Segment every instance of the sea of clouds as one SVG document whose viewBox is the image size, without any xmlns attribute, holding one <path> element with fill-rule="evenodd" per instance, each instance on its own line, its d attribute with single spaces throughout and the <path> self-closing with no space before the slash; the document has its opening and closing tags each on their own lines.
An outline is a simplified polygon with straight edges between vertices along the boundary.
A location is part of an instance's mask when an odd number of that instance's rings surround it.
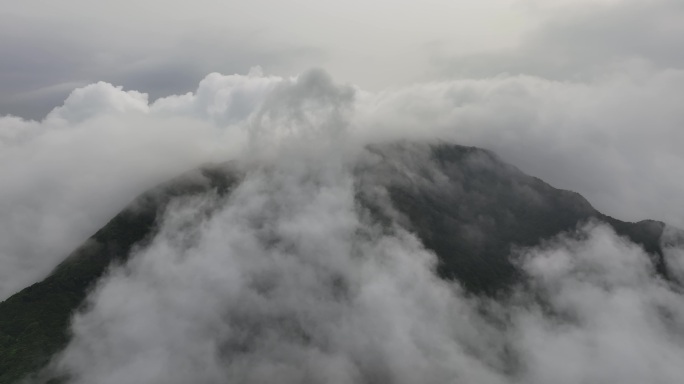
<svg viewBox="0 0 684 384">
<path fill-rule="evenodd" d="M 100 82 L 78 89 L 40 122 L 9 116 L 0 117 L 0 263 L 0 297 L 5 297 L 45 275 L 54 265 L 140 193 L 159 182 L 203 163 L 237 158 L 252 150 L 248 142 L 272 145 L 287 135 L 297 135 L 296 118 L 314 118 L 322 112 L 337 108 L 335 125 L 344 122 L 349 140 L 357 145 L 400 139 L 456 142 L 492 149 L 505 160 L 559 188 L 575 190 L 583 194 L 597 209 L 620 219 L 634 221 L 650 218 L 684 228 L 684 220 L 676 208 L 684 204 L 684 179 L 676 171 L 684 168 L 682 120 L 684 113 L 678 102 L 684 85 L 684 70 L 655 71 L 637 76 L 618 75 L 588 83 L 555 81 L 529 76 L 507 76 L 426 83 L 378 92 L 368 92 L 353 86 L 336 84 L 322 71 L 312 71 L 293 78 L 266 76 L 256 69 L 247 75 L 208 75 L 193 93 L 165 97 L 150 103 L 145 94 Z M 279 114 L 282 126 L 265 128 L 254 122 L 272 119 Z"/>
<path fill-rule="evenodd" d="M 77 383 L 218 383 L 222 382 L 347 383 L 549 383 L 672 383 L 684 375 L 684 298 L 679 281 L 668 282 L 655 275 L 648 255 L 597 222 L 578 229 L 583 235 L 564 236 L 515 255 L 528 278 L 504 301 L 468 295 L 456 283 L 440 280 L 434 272 L 436 258 L 410 233 L 399 227 L 389 230 L 378 228 L 355 202 L 352 169 L 365 144 L 397 140 L 444 141 L 487 147 L 534 175 L 573 185 L 599 208 L 622 219 L 655 218 L 682 225 L 672 205 L 681 200 L 684 182 L 672 173 L 684 165 L 675 140 L 683 113 L 672 98 L 684 89 L 684 71 L 665 71 L 635 79 L 603 79 L 590 84 L 560 82 L 527 76 L 504 76 L 480 80 L 459 80 L 421 84 L 380 92 L 368 92 L 351 85 L 337 84 L 322 70 L 313 70 L 291 78 L 265 76 L 257 68 L 247 75 L 208 74 L 195 92 L 148 101 L 145 94 L 100 82 L 76 90 L 41 122 L 7 116 L 0 118 L 0 291 L 4 298 L 44 276 L 66 255 L 143 190 L 204 162 L 234 160 L 248 170 L 242 183 L 226 198 L 208 195 L 181 200 L 170 206 L 156 239 L 101 281 L 88 300 L 88 308 L 73 318 L 73 338 L 51 367 Z M 667 248 L 666 261 L 674 271 L 684 271 L 681 248 Z M 640 121 L 659 134 L 644 135 Z M 658 105 L 643 106 L 657 96 Z"/>
</svg>

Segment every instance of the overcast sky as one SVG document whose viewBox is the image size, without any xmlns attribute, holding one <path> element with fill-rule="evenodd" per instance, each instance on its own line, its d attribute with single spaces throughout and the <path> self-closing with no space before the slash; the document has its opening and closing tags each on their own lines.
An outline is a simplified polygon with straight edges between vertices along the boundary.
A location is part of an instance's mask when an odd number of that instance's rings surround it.
<svg viewBox="0 0 684 384">
<path fill-rule="evenodd" d="M 246 72 L 251 66 L 260 65 L 268 72 L 283 75 L 294 74 L 313 67 L 324 67 L 339 81 L 351 82 L 372 89 L 404 84 L 424 78 L 434 71 L 432 57 L 447 52 L 458 55 L 481 53 L 516 47 L 524 33 L 547 18 L 534 2 L 515 0 L 464 1 L 430 0 L 418 3 L 414 1 L 287 1 L 258 0 L 247 2 L 201 0 L 190 3 L 179 1 L 127 1 L 99 3 L 83 0 L 71 0 L 59 3 L 39 0 L 4 4 L 0 19 L 2 60 L 0 66 L 0 113 L 36 118 L 41 117 L 61 102 L 74 87 L 101 80 L 147 92 L 153 97 L 191 91 L 203 76 L 212 71 L 228 74 Z"/>
<path fill-rule="evenodd" d="M 5 3 L 0 14 L 0 172 L 0 210 L 3 214 L 1 256 L 23 265 L 51 248 L 59 258 L 149 184 L 201 162 L 224 158 L 241 141 L 226 126 L 244 123 L 263 104 L 284 96 L 270 95 L 276 84 L 320 67 L 325 81 L 354 90 L 349 118 L 367 140 L 415 137 L 446 140 L 489 148 L 518 167 L 559 187 L 578 191 L 600 210 L 624 220 L 659 219 L 683 227 L 684 185 L 684 107 L 684 53 L 684 2 L 677 0 L 593 0 L 379 1 L 198 1 L 95 2 L 82 0 L 57 2 L 37 0 Z M 53 228 L 43 242 L 24 238 L 39 229 Z M 79 212 L 66 220 L 64 212 Z"/>
<path fill-rule="evenodd" d="M 489 77 L 504 73 L 521 73 L 563 80 L 586 79 L 629 67 L 681 68 L 684 58 L 679 48 L 684 29 L 681 22 L 684 5 L 678 0 L 499 0 L 465 1 L 432 0 L 424 1 L 287 1 L 258 0 L 247 2 L 199 0 L 191 3 L 179 1 L 125 1 L 98 3 L 84 0 L 52 1 L 31 0 L 4 4 L 0 16 L 0 113 L 38 119 L 63 101 L 72 89 L 97 81 L 106 81 L 151 94 L 151 98 L 191 91 L 208 72 L 244 73 L 256 64 L 277 75 L 292 75 L 313 67 L 323 67 L 339 81 L 351 82 L 371 91 L 415 82 L 458 77 Z"/>
</svg>

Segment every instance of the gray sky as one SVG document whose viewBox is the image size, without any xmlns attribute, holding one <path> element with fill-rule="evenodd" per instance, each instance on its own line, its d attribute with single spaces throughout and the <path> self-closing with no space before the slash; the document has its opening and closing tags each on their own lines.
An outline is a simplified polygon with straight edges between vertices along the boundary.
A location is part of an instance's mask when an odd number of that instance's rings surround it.
<svg viewBox="0 0 684 384">
<path fill-rule="evenodd" d="M 570 0 L 404 1 L 330 1 L 176 2 L 163 1 L 95 3 L 86 0 L 28 1 L 6 3 L 0 15 L 0 113 L 0 161 L 0 227 L 1 289 L 8 293 L 42 275 L 146 187 L 203 162 L 234 157 L 258 111 L 276 102 L 291 107 L 275 86 L 314 67 L 322 68 L 329 88 L 353 86 L 354 107 L 345 112 L 362 142 L 415 137 L 446 140 L 489 148 L 523 170 L 558 187 L 581 192 L 597 209 L 624 220 L 658 219 L 684 227 L 683 143 L 684 57 L 679 49 L 684 41 L 684 4 L 677 0 Z M 317 108 L 330 108 L 325 97 Z M 322 92 L 316 81 L 306 84 Z"/>
<path fill-rule="evenodd" d="M 585 80 L 635 67 L 681 68 L 684 58 L 679 47 L 684 33 L 683 4 L 676 0 L 569 0 L 400 1 L 300 1 L 281 2 L 266 0 L 246 2 L 201 0 L 196 2 L 164 1 L 94 3 L 86 0 L 50 1 L 33 0 L 4 4 L 0 17 L 0 113 L 38 119 L 63 101 L 73 88 L 102 80 L 150 94 L 151 98 L 192 91 L 207 72 L 244 73 L 257 64 L 270 74 L 293 75 L 313 67 L 324 67 L 337 81 L 354 83 L 366 89 L 377 90 L 424 81 L 462 77 L 491 77 L 502 73 L 525 74 L 563 80 Z"/>
<path fill-rule="evenodd" d="M 193 90 L 200 79 L 209 72 L 242 73 L 258 64 L 268 72 L 283 75 L 294 74 L 313 67 L 323 67 L 340 81 L 356 83 L 367 88 L 377 89 L 406 83 L 422 77 L 429 69 L 428 52 L 434 44 L 444 45 L 460 53 L 469 53 L 514 46 L 521 32 L 527 29 L 531 17 L 518 0 L 465 1 L 461 2 L 434 0 L 418 3 L 410 1 L 298 1 L 282 2 L 263 0 L 248 2 L 202 0 L 190 3 L 179 1 L 129 1 L 98 3 L 81 0 L 71 0 L 58 3 L 48 1 L 11 2 L 4 5 L 0 18 L 1 32 L 0 48 L 4 54 L 0 66 L 0 115 L 9 113 L 38 119 L 62 101 L 74 87 L 102 80 L 149 93 L 154 98 L 172 93 L 181 93 Z"/>
</svg>

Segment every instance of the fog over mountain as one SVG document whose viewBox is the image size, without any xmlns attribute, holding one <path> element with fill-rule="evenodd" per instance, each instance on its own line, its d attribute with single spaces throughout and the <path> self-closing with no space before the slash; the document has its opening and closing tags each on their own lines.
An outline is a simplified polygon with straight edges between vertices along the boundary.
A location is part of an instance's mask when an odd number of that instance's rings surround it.
<svg viewBox="0 0 684 384">
<path fill-rule="evenodd" d="M 0 68 L 0 383 L 196 383 L 679 383 L 684 375 L 684 176 L 684 60 L 679 48 L 684 40 L 684 3 L 677 0 L 528 0 L 395 2 L 239 3 L 123 2 L 104 4 L 73 0 L 59 4 L 39 0 L 6 4 L 0 16 L 2 58 Z"/>
<path fill-rule="evenodd" d="M 535 248 L 521 250 L 516 257 L 529 281 L 512 287 L 514 294 L 503 299 L 468 295 L 457 281 L 449 282 L 436 277 L 436 256 L 422 245 L 420 239 L 394 223 L 386 228 L 371 219 L 355 197 L 355 180 L 347 165 L 351 159 L 324 144 L 312 153 L 296 144 L 272 161 L 248 172 L 227 198 L 212 194 L 178 200 L 166 211 L 160 232 L 144 247 L 135 251 L 126 267 L 113 270 L 90 297 L 88 309 L 74 318 L 72 341 L 54 363 L 57 371 L 70 375 L 74 382 L 229 382 L 346 383 L 541 382 L 675 382 L 682 374 L 684 318 L 680 285 L 657 276 L 651 258 L 638 246 L 619 236 L 606 224 L 588 223 L 572 235 L 563 235 Z M 480 258 L 480 271 L 504 280 L 505 273 L 493 272 L 497 261 Z M 425 147 L 411 154 L 425 166 Z M 495 234 L 481 233 L 481 242 L 494 241 Z M 534 190 L 521 190 L 530 199 L 535 199 Z M 404 177 L 422 177 L 406 170 Z M 469 161 L 487 162 L 476 155 Z M 436 179 L 430 188 L 442 185 Z"/>
<path fill-rule="evenodd" d="M 683 373 L 678 363 L 684 354 L 681 272 L 682 268 L 681 231 L 659 227 L 654 241 L 658 254 L 614 233 L 621 228 L 594 211 L 586 200 L 572 193 L 554 192 L 486 151 L 424 145 L 449 136 L 437 127 L 430 136 L 383 128 L 366 109 L 372 104 L 379 111 L 400 99 L 371 103 L 353 87 L 336 84 L 323 71 L 310 71 L 296 78 L 209 75 L 196 94 L 165 98 L 149 106 L 142 95 L 101 83 L 77 91 L 45 120 L 11 138 L 15 149 L 68 135 L 87 141 L 92 127 L 110 135 L 104 146 L 119 146 L 115 152 L 97 151 L 93 158 L 120 157 L 131 145 L 130 171 L 88 180 L 76 172 L 52 185 L 67 187 L 73 205 L 97 207 L 104 219 L 117 204 L 104 196 L 123 196 L 181 167 L 191 167 L 210 156 L 230 161 L 228 170 L 235 180 L 218 189 L 170 200 L 152 237 L 121 255 L 130 260 L 106 273 L 72 321 L 70 341 L 38 378 L 58 375 L 72 382 L 317 382 L 579 382 L 672 382 Z M 36 281 L 47 260 L 36 258 L 35 268 L 9 270 L 8 275 Z M 523 231 L 499 249 L 493 245 L 506 239 L 507 227 Z M 131 140 L 137 137 L 159 152 L 138 150 Z M 104 235 L 116 241 L 135 223 Z M 69 223 L 71 215 L 55 210 L 44 212 Z M 487 295 L 487 288 L 508 281 L 501 292 Z M 164 147 L 166 135 L 184 143 Z M 444 219 L 455 220 L 453 226 L 431 227 Z M 64 169 L 93 166 L 72 161 Z M 439 273 L 439 265 L 445 263 L 452 273 Z M 549 199 L 561 193 L 561 206 Z M 649 232 L 647 224 L 632 241 Z M 531 225 L 534 234 L 525 236 L 525 225 Z M 457 241 L 440 248 L 452 235 Z M 81 180 L 84 190 L 72 195 Z M 567 216 L 567 224 L 551 224 Z M 40 132 L 49 123 L 55 131 Z M 65 248 L 69 233 L 61 233 Z M 64 257 L 54 251 L 55 263 Z M 26 243 L 38 248 L 41 240 Z M 378 123 L 376 131 L 363 128 Z M 534 216 L 547 210 L 552 216 Z M 657 272 L 662 263 L 668 272 Z"/>
<path fill-rule="evenodd" d="M 58 261 L 141 192 L 159 182 L 207 161 L 224 161 L 252 151 L 246 144 L 273 146 L 286 135 L 299 135 L 298 119 L 313 119 L 307 123 L 322 131 L 338 131 L 343 123 L 350 141 L 358 145 L 399 139 L 442 140 L 492 149 L 503 158 L 558 187 L 578 190 L 602 211 L 619 218 L 634 221 L 648 218 L 662 220 L 678 227 L 684 226 L 677 207 L 682 201 L 684 185 L 676 170 L 684 168 L 684 163 L 677 139 L 681 132 L 676 124 L 682 111 L 673 104 L 643 109 L 639 104 L 665 92 L 676 92 L 682 73 L 672 71 L 657 75 L 643 84 L 610 80 L 593 86 L 559 83 L 531 77 L 512 77 L 432 83 L 373 94 L 351 86 L 334 84 L 326 73 L 316 70 L 295 78 L 265 76 L 255 70 L 249 75 L 208 75 L 195 93 L 165 97 L 150 104 L 145 95 L 100 82 L 74 91 L 64 104 L 39 123 L 3 116 L 0 170 L 5 187 L 0 193 L 0 210 L 3 214 L 0 249 L 4 267 L 0 269 L 3 298 L 47 273 Z M 331 110 L 336 111 L 334 122 L 317 121 L 319 114 Z M 636 126 L 630 114 L 653 121 L 647 128 Z M 277 116 L 283 127 L 272 123 Z"/>
</svg>

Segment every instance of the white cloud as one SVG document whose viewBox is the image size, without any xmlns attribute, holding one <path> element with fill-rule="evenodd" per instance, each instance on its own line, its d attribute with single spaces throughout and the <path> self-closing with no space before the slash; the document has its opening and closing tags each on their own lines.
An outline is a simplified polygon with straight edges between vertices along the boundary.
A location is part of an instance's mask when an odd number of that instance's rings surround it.
<svg viewBox="0 0 684 384">
<path fill-rule="evenodd" d="M 543 305 L 514 310 L 513 318 L 513 337 L 515 348 L 521 352 L 521 359 L 527 362 L 524 383 L 570 383 L 585 382 L 608 383 L 675 383 L 684 372 L 677 362 L 684 357 L 684 299 L 680 291 L 656 276 L 648 258 L 639 247 L 615 236 L 607 227 L 590 227 L 583 230 L 588 237 L 584 240 L 561 239 L 550 247 L 530 251 L 526 256 L 525 268 L 532 278 L 534 291 L 542 296 Z"/>
<path fill-rule="evenodd" d="M 400 135 L 416 138 L 441 138 L 459 143 L 484 147 L 492 150 L 524 171 L 541 178 L 555 186 L 580 192 L 599 210 L 623 220 L 659 219 L 683 227 L 682 216 L 675 210 L 684 195 L 684 181 L 675 175 L 684 165 L 680 142 L 684 142 L 684 132 L 680 128 L 684 115 L 677 104 L 684 84 L 684 71 L 666 70 L 646 73 L 641 76 L 619 75 L 588 83 L 552 81 L 530 76 L 500 76 L 488 79 L 433 82 L 375 94 L 362 94 L 359 108 L 360 126 L 366 127 L 369 137 L 385 138 Z"/>
<path fill-rule="evenodd" d="M 0 19 L 0 33 L 14 38 L 0 41 L 5 58 L 0 64 L 0 114 L 11 113 L 27 117 L 42 117 L 69 92 L 58 88 L 59 84 L 80 82 L 85 84 L 103 80 L 148 93 L 151 99 L 170 94 L 187 92 L 207 73 L 215 71 L 225 73 L 244 72 L 254 65 L 262 65 L 268 72 L 292 75 L 313 67 L 324 67 L 339 80 L 357 82 L 368 88 L 379 88 L 406 83 L 422 76 L 429 64 L 423 52 L 426 44 L 438 41 L 462 53 L 513 46 L 527 25 L 525 15 L 511 5 L 516 0 L 463 1 L 431 0 L 420 3 L 405 0 L 347 1 L 294 1 L 286 3 L 268 0 L 250 2 L 201 0 L 191 3 L 180 1 L 148 1 L 144 4 L 127 0 L 98 5 L 82 0 L 66 0 L 59 5 L 39 0 L 32 3 L 11 2 L 4 7 Z"/>
<path fill-rule="evenodd" d="M 335 112 L 336 125 L 346 120 L 353 140 L 360 145 L 371 141 L 408 138 L 439 139 L 490 148 L 520 168 L 559 187 L 578 191 L 600 210 L 624 220 L 659 219 L 681 227 L 684 223 L 674 207 L 683 205 L 684 181 L 676 176 L 676 169 L 684 169 L 684 162 L 679 143 L 684 141 L 680 127 L 684 117 L 677 103 L 684 85 L 684 72 L 673 70 L 649 72 L 639 76 L 616 76 L 590 83 L 556 82 L 528 76 L 436 82 L 373 93 L 345 86 L 335 86 L 322 72 L 309 72 L 297 89 L 298 80 L 261 75 L 257 69 L 248 76 L 209 74 L 194 93 L 164 97 L 149 105 L 145 94 L 98 83 L 77 90 L 42 122 L 26 121 L 12 117 L 0 117 L 0 179 L 4 187 L 0 195 L 1 227 L 2 297 L 46 274 L 61 259 L 140 192 L 163 179 L 207 161 L 224 160 L 245 152 L 244 144 L 249 140 L 276 146 L 284 136 L 300 134 L 302 123 L 319 132 L 301 145 L 317 146 L 322 137 L 333 142 L 337 140 L 316 116 L 320 111 Z"/>
<path fill-rule="evenodd" d="M 64 102 L 62 106 L 56 108 L 47 116 L 46 120 L 64 120 L 68 124 L 77 124 L 82 122 L 87 119 L 104 115 L 134 113 L 138 112 L 143 114 L 149 111 L 147 94 L 134 91 L 122 91 L 122 86 L 114 87 L 110 84 L 103 82 L 98 83 L 75 89 Z"/>
<path fill-rule="evenodd" d="M 213 195 L 178 202 L 168 212 L 160 235 L 125 267 L 113 271 L 90 298 L 93 307 L 74 318 L 74 339 L 56 365 L 74 374 L 75 382 L 225 382 L 357 382 L 618 383 L 675 382 L 684 376 L 684 317 L 681 290 L 655 276 L 646 254 L 598 224 L 580 230 L 582 241 L 566 236 L 524 253 L 521 262 L 530 280 L 514 300 L 501 302 L 464 296 L 459 288 L 437 279 L 432 270 L 435 260 L 412 235 L 397 228 L 392 235 L 378 231 L 354 207 L 350 167 L 366 143 L 402 139 L 438 139 L 491 149 L 524 171 L 560 187 L 581 192 L 597 209 L 623 220 L 658 219 L 684 228 L 684 218 L 676 209 L 684 205 L 683 98 L 682 3 L 676 0 L 516 0 L 456 2 L 288 3 L 258 1 L 253 4 L 158 2 L 107 4 L 73 0 L 62 4 L 13 2 L 0 17 L 3 34 L 19 37 L 0 43 L 7 58 L 0 63 L 0 111 L 40 117 L 71 88 L 102 79 L 124 85 L 127 90 L 102 81 L 76 89 L 42 121 L 0 116 L 0 300 L 36 281 L 143 190 L 204 162 L 236 159 L 249 171 L 245 181 L 226 202 Z M 675 281 L 684 282 L 684 252 L 669 228 L 663 238 L 665 261 Z M 257 69 L 244 76 L 213 73 L 203 78 L 195 92 L 184 93 L 209 71 L 244 71 L 256 64 L 285 77 L 265 76 Z M 285 76 L 316 65 L 325 66 L 337 79 L 358 81 L 360 87 L 334 84 L 324 71 L 311 71 L 294 78 Z M 214 212 L 208 217 L 196 215 L 199 208 Z M 180 232 L 189 222 L 194 233 Z"/>
<path fill-rule="evenodd" d="M 317 162 L 297 160 L 312 153 L 285 151 L 277 162 L 255 167 L 226 201 L 210 195 L 177 202 L 167 213 L 161 233 L 148 248 L 140 250 L 126 267 L 115 270 L 90 298 L 90 309 L 74 318 L 74 340 L 55 363 L 55 368 L 70 375 L 73 383 L 142 382 L 146 383 L 225 382 L 312 382 L 355 383 L 373 381 L 396 383 L 486 382 L 491 383 L 573 383 L 585 381 L 607 383 L 675 382 L 684 372 L 679 362 L 684 356 L 684 297 L 654 274 L 650 259 L 640 248 L 618 237 L 607 227 L 591 225 L 581 230 L 582 237 L 561 237 L 541 247 L 524 251 L 519 258 L 530 279 L 513 301 L 497 302 L 463 296 L 459 287 L 438 279 L 433 271 L 435 259 L 416 238 L 398 228 L 392 235 L 373 227 L 358 215 L 350 169 L 327 156 Z"/>
<path fill-rule="evenodd" d="M 670 132 L 680 113 L 671 105 L 645 103 L 651 96 L 676 95 L 680 72 L 656 73 L 645 78 L 582 84 L 554 82 L 532 77 L 502 77 L 486 80 L 431 83 L 376 94 L 334 84 L 324 72 L 312 71 L 295 78 L 263 77 L 256 71 L 248 76 L 208 75 L 196 93 L 165 98 L 150 105 L 144 95 L 102 83 L 81 89 L 43 122 L 28 122 L 6 117 L 1 120 L 3 147 L 0 174 L 7 187 L 1 193 L 4 290 L 8 294 L 38 277 L 149 184 L 205 161 L 235 158 L 248 170 L 246 179 L 226 201 L 210 196 L 180 201 L 168 211 L 160 235 L 125 267 L 113 271 L 90 298 L 91 308 L 74 319 L 74 340 L 54 364 L 74 375 L 74 382 L 222 382 L 227 377 L 243 382 L 360 382 L 374 380 L 393 382 L 548 382 L 552 377 L 559 382 L 670 382 L 680 376 L 684 325 L 681 294 L 652 274 L 649 257 L 602 226 L 583 229 L 585 240 L 559 239 L 521 258 L 540 303 L 522 286 L 517 300 L 501 302 L 465 297 L 459 288 L 438 279 L 433 272 L 435 258 L 411 235 L 397 228 L 393 234 L 379 231 L 358 214 L 350 170 L 363 143 L 402 138 L 442 138 L 492 147 L 528 160 L 544 159 L 544 165 L 561 173 L 569 160 L 586 163 L 595 183 L 613 158 L 631 149 L 630 159 L 646 159 L 654 152 L 677 164 L 676 145 L 657 138 L 643 138 L 638 127 L 622 123 L 659 116 L 651 128 Z M 656 175 L 670 174 L 670 168 L 646 162 L 652 185 L 636 194 L 644 200 L 679 187 Z M 612 179 L 620 187 L 633 186 L 645 176 L 627 172 Z M 560 126 L 584 127 L 579 122 L 599 124 L 603 130 L 556 130 Z M 616 193 L 625 213 L 633 202 Z M 626 105 L 634 107 L 621 115 L 614 113 Z"/>
<path fill-rule="evenodd" d="M 149 106 L 145 94 L 121 89 L 105 83 L 97 83 L 74 91 L 61 108 L 57 108 L 42 122 L 26 121 L 12 117 L 0 117 L 0 182 L 3 186 L 0 197 L 0 297 L 4 298 L 19 289 L 40 279 L 70 252 L 140 193 L 156 184 L 204 162 L 225 160 L 235 153 L 245 138 L 239 131 L 220 128 L 212 119 L 218 119 L 222 113 L 211 109 L 213 100 L 205 100 L 203 111 L 194 107 L 194 96 L 169 98 Z M 264 78 L 242 86 L 229 83 L 209 95 L 224 101 L 232 98 L 241 109 L 255 108 L 243 95 L 250 94 L 249 86 L 258 93 L 262 83 L 280 81 Z M 197 91 L 198 99 L 213 83 L 225 80 L 220 76 L 209 76 Z M 172 103 L 176 113 L 168 112 Z"/>
<path fill-rule="evenodd" d="M 501 378 L 455 339 L 468 343 L 479 330 L 466 303 L 455 299 L 452 288 L 431 273 L 435 260 L 414 237 L 400 230 L 396 236 L 386 236 L 357 217 L 349 159 L 344 157 L 344 133 L 336 143 L 342 150 L 322 141 L 327 150 L 298 145 L 300 134 L 284 139 L 293 141 L 273 149 L 278 153 L 255 167 L 249 165 L 247 177 L 225 202 L 211 197 L 189 199 L 169 211 L 160 236 L 146 249 L 141 251 L 127 268 L 113 273 L 92 297 L 93 310 L 74 319 L 75 339 L 57 365 L 73 375 L 74 382 L 226 382 L 328 382 L 351 383 L 373 380 L 402 383 L 449 381 L 456 378 L 494 382 Z M 310 102 L 324 82 L 304 91 L 299 83 L 281 88 L 287 95 L 302 94 Z M 317 116 L 342 129 L 335 111 L 328 110 Z M 209 218 L 196 215 L 198 206 L 214 206 L 214 214 Z M 268 114 L 288 120 L 301 114 L 277 114 Z M 308 106 L 307 102 L 295 105 L 294 110 Z M 316 130 L 301 133 L 318 137 Z M 177 230 L 189 226 L 194 233 Z"/>
</svg>

